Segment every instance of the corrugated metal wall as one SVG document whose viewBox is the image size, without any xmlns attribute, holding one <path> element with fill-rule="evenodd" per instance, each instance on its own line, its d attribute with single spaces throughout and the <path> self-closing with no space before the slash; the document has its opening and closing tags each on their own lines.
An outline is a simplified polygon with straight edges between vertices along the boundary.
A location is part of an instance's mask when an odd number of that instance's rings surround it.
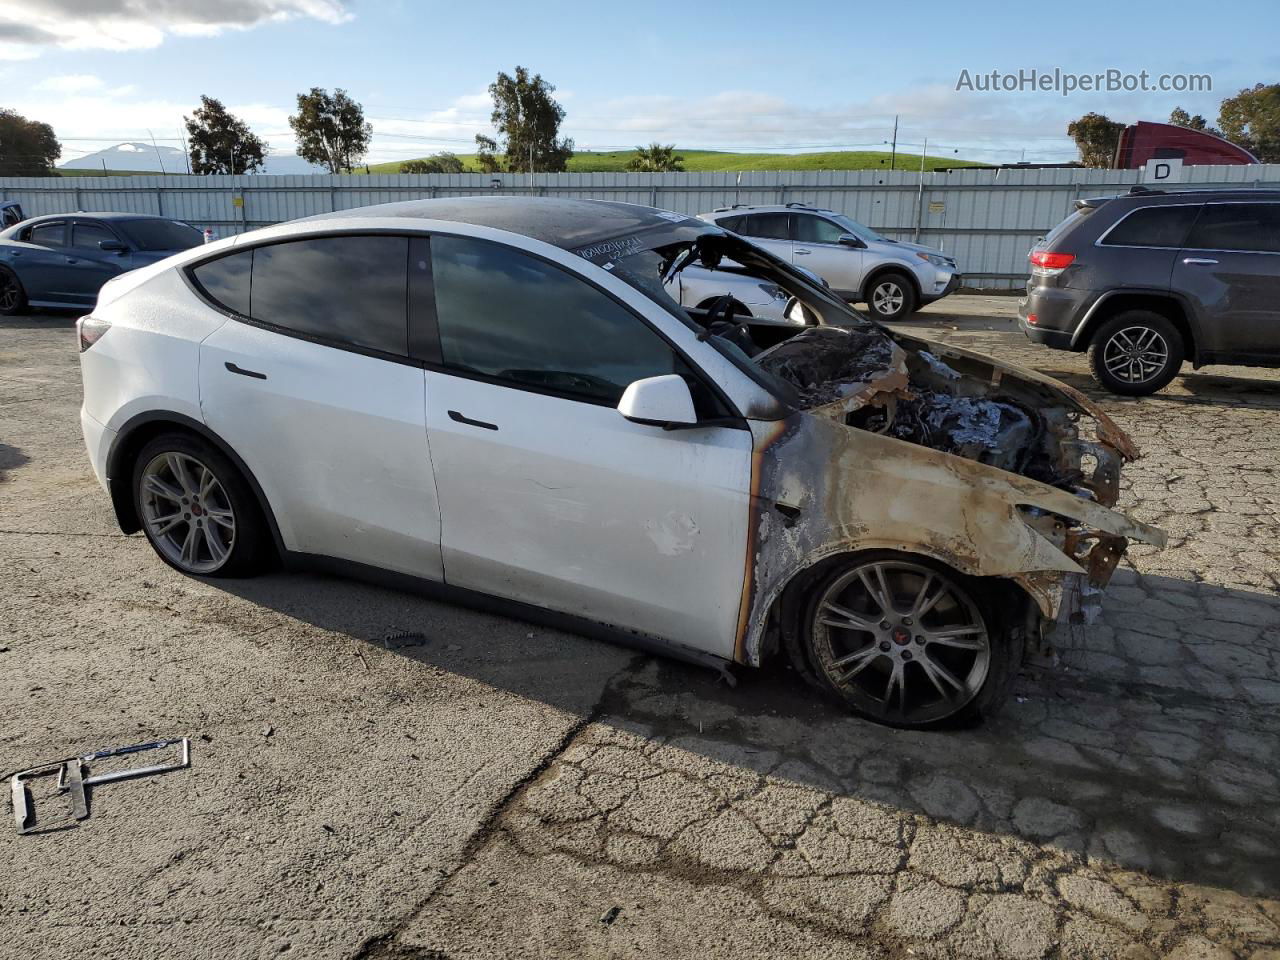
<svg viewBox="0 0 1280 960">
<path fill-rule="evenodd" d="M 1025 255 L 1036 240 L 1065 216 L 1076 198 L 1122 192 L 1140 181 L 1140 172 L 1082 169 L 960 170 L 944 173 L 869 171 L 629 174 L 625 173 L 577 173 L 533 175 L 507 174 L 328 176 L 146 176 L 99 178 L 0 178 L 0 200 L 20 200 L 28 215 L 85 210 L 111 210 L 158 214 L 182 219 L 223 236 L 290 219 L 371 204 L 430 197 L 487 194 L 530 194 L 622 200 L 694 214 L 735 203 L 804 202 L 840 211 L 896 239 L 915 239 L 953 254 L 974 285 L 995 289 L 1020 286 L 1026 273 Z M 1184 184 L 1190 186 L 1280 187 L 1280 164 L 1249 166 L 1204 166 L 1184 169 Z"/>
</svg>

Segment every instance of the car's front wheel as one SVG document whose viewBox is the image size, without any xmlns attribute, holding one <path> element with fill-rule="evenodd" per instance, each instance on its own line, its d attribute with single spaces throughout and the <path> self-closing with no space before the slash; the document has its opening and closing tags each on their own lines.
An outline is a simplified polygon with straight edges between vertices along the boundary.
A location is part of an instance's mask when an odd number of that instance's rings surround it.
<svg viewBox="0 0 1280 960">
<path fill-rule="evenodd" d="M 905 275 L 898 273 L 885 273 L 874 279 L 867 293 L 866 302 L 870 311 L 875 318 L 884 321 L 896 321 L 912 313 L 916 308 L 916 299 L 914 289 Z"/>
<path fill-rule="evenodd" d="M 0 315 L 11 316 L 23 313 L 27 305 L 27 297 L 20 281 L 16 275 L 9 268 L 0 267 Z"/>
<path fill-rule="evenodd" d="M 268 549 L 269 533 L 250 487 L 235 466 L 216 447 L 191 434 L 174 432 L 158 436 L 145 444 L 135 461 L 132 482 L 136 511 L 146 536 L 157 553 L 167 563 L 185 574 L 216 577 L 248 576 L 259 571 Z"/>
<path fill-rule="evenodd" d="M 1167 385 L 1177 373 L 1184 359 L 1184 345 L 1179 331 L 1165 316 L 1146 310 L 1132 310 L 1121 313 L 1102 324 L 1092 338 L 1088 353 L 1089 365 L 1093 378 L 1112 393 L 1135 396 L 1152 394 Z"/>
<path fill-rule="evenodd" d="M 817 680 L 858 713 L 879 722 L 902 727 L 928 727 L 965 722 L 994 713 L 1004 703 L 1022 657 L 1021 639 L 1002 625 L 998 604 L 974 581 L 931 561 L 892 554 L 865 554 L 834 566 L 810 590 L 803 624 L 809 665 Z"/>
</svg>

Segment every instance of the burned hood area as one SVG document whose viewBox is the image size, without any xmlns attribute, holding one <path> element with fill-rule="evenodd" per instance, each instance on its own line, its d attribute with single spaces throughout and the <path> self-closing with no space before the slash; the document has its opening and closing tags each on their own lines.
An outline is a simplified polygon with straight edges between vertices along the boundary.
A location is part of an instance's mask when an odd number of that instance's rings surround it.
<svg viewBox="0 0 1280 960">
<path fill-rule="evenodd" d="M 1137 455 L 1129 440 L 1076 392 L 1034 375 L 1027 375 L 976 356 L 892 334 L 874 325 L 854 327 L 813 326 L 752 358 L 759 367 L 793 388 L 802 410 L 841 421 L 851 427 L 962 457 L 1063 489 L 1110 507 L 1117 501 L 1120 463 Z M 1082 438 L 1081 419 L 1094 420 L 1097 440 Z"/>
</svg>

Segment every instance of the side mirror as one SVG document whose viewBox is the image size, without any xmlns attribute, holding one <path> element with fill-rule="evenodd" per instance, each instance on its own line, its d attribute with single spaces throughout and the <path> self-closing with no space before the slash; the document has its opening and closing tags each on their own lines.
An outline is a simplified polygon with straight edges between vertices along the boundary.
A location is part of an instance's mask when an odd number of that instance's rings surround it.
<svg viewBox="0 0 1280 960">
<path fill-rule="evenodd" d="M 838 239 L 839 244 L 855 248 L 865 248 L 866 244 L 859 238 L 852 234 L 841 234 Z"/>
<path fill-rule="evenodd" d="M 697 424 L 697 418 L 689 386 L 680 375 L 669 374 L 642 379 L 631 383 L 626 389 L 617 406 L 618 412 L 627 419 L 640 424 L 667 427 Z"/>
<path fill-rule="evenodd" d="M 120 241 L 116 240 L 103 240 L 98 242 L 98 247 L 101 251 L 123 253 L 127 251 L 126 245 Z"/>
</svg>

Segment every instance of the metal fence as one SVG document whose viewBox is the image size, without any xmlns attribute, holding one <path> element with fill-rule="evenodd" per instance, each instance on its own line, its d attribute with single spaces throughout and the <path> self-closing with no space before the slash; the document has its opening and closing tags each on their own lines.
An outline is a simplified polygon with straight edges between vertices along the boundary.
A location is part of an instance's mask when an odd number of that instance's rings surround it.
<svg viewBox="0 0 1280 960">
<path fill-rule="evenodd" d="M 0 178 L 0 200 L 19 200 L 28 215 L 95 210 L 137 212 L 175 217 L 212 230 L 219 237 L 291 219 L 382 202 L 474 194 L 539 195 L 620 200 L 694 214 L 731 204 L 804 202 L 842 212 L 894 239 L 917 240 L 953 254 L 973 286 L 993 289 L 1018 287 L 1026 276 L 1026 253 L 1037 239 L 1062 219 L 1077 198 L 1125 191 L 1140 180 L 1141 172 L 1069 168 L 1061 169 L 984 170 L 963 169 L 925 174 L 888 170 L 645 174 L 617 173 L 299 176 L 146 176 L 89 178 Z M 1280 187 L 1280 164 L 1241 166 L 1204 166 L 1183 168 L 1185 187 Z"/>
</svg>

